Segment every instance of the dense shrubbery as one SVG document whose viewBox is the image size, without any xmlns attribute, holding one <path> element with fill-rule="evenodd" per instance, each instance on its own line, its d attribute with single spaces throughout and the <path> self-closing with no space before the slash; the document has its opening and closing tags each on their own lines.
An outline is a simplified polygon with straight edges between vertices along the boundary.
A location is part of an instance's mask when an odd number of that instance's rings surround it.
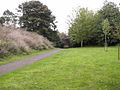
<svg viewBox="0 0 120 90">
<path fill-rule="evenodd" d="M 40 50 L 44 49 L 53 48 L 52 43 L 48 40 L 42 36 L 37 34 L 38 33 L 29 32 L 24 30 L 11 28 L 12 27 L 7 28 L 9 27 L 1 27 L 0 25 L 0 57 L 2 57 L 9 54 L 25 53 L 29 53 L 32 50 Z"/>
</svg>

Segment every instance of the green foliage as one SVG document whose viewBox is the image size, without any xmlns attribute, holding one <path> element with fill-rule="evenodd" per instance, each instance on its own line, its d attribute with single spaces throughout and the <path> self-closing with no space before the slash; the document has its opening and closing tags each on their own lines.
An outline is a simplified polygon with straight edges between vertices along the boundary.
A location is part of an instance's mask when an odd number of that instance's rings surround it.
<svg viewBox="0 0 120 90">
<path fill-rule="evenodd" d="M 17 17 L 14 13 L 7 9 L 7 11 L 6 9 L 3 13 L 3 15 L 0 20 L 1 24 L 7 26 L 12 26 L 13 24 L 14 28 L 16 24 L 18 19 L 17 18 Z"/>
<path fill-rule="evenodd" d="M 106 36 L 109 32 L 110 30 L 110 25 L 108 19 L 105 19 L 102 23 L 103 28 L 103 32 Z"/>
<path fill-rule="evenodd" d="M 107 36 L 109 33 L 110 29 L 110 25 L 108 19 L 106 19 L 102 22 L 102 26 L 103 32 L 105 36 L 105 51 L 107 51 L 107 45 L 108 47 L 107 42 Z"/>
<path fill-rule="evenodd" d="M 20 18 L 20 24 L 22 28 L 27 28 L 28 31 L 36 32 L 41 35 L 43 35 L 43 36 L 48 38 L 50 41 L 54 42 L 55 46 L 57 46 L 56 42 L 57 44 L 59 40 L 59 38 L 57 34 L 55 22 L 55 16 L 53 16 L 51 11 L 50 11 L 46 5 L 44 5 L 39 1 L 28 1 L 30 2 L 21 3 L 23 4 L 19 5 L 19 10 L 17 10 L 23 14 Z"/>
<path fill-rule="evenodd" d="M 43 34 L 47 31 L 44 30 L 50 29 L 51 26 L 53 26 L 53 21 L 54 23 L 55 18 L 52 14 L 52 13 L 48 8 L 47 6 L 42 4 L 41 2 L 37 1 L 28 1 L 30 2 L 21 3 L 23 4 L 19 5 L 19 8 L 23 14 L 23 16 L 21 16 L 20 21 L 21 27 L 24 27 L 28 29 L 28 31 L 34 31 L 38 32 L 37 31 L 41 34 Z"/>
<path fill-rule="evenodd" d="M 90 12 L 89 10 L 84 8 L 80 8 L 76 15 L 76 17 L 70 26 L 69 30 L 69 34 L 71 42 L 74 43 L 79 44 L 81 43 L 79 42 L 88 41 L 91 36 L 94 32 L 92 28 L 94 25 L 94 14 L 91 10 Z"/>
<path fill-rule="evenodd" d="M 119 32 L 120 20 L 120 13 L 119 9 L 115 3 L 111 2 L 105 2 L 103 7 L 98 11 L 95 13 L 92 12 L 92 11 L 82 8 L 78 9 L 80 10 L 75 13 L 77 13 L 75 17 L 70 24 L 69 31 L 69 35 L 71 43 L 74 46 L 76 46 L 76 43 L 79 47 L 80 46 L 80 42 L 83 41 L 84 41 L 84 45 L 104 45 L 104 34 L 108 34 L 107 37 L 108 40 L 107 41 L 109 45 L 114 45 L 118 43 L 118 39 L 119 37 L 117 36 L 120 36 Z M 105 22 L 103 23 L 104 20 L 105 20 Z M 105 25 L 102 25 L 102 23 L 104 24 Z M 104 33 L 103 31 L 104 28 Z M 105 19 L 107 19 L 106 21 Z M 108 22 L 110 23 L 107 23 Z M 108 26 L 110 27 L 107 27 Z"/>
<path fill-rule="evenodd" d="M 100 11 L 99 9 L 99 14 L 101 15 L 101 19 L 104 20 L 107 18 L 109 22 L 110 26 L 110 29 L 108 38 L 110 39 L 108 43 L 110 44 L 115 43 L 117 43 L 117 37 L 116 33 L 117 35 L 117 30 L 116 26 L 118 26 L 118 24 L 120 21 L 120 16 L 119 7 L 117 7 L 117 5 L 115 3 L 111 2 L 107 2 L 105 3 L 104 4 L 104 5 Z"/>
</svg>

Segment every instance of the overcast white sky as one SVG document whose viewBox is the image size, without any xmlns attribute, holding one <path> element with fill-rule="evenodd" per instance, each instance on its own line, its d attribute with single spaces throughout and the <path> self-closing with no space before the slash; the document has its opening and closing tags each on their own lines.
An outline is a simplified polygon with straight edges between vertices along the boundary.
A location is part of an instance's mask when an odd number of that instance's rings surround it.
<svg viewBox="0 0 120 90">
<path fill-rule="evenodd" d="M 68 25 L 67 25 L 68 15 L 71 15 L 72 14 L 72 10 L 77 8 L 78 6 L 83 7 L 87 7 L 91 10 L 94 10 L 95 11 L 99 9 L 103 6 L 103 2 L 106 0 L 40 0 L 40 2 L 41 2 L 46 5 L 47 5 L 50 10 L 52 11 L 54 16 L 56 16 L 56 20 L 58 21 L 57 27 L 58 25 L 58 30 L 61 32 L 67 32 L 67 29 Z M 12 10 L 10 11 L 14 11 L 15 9 L 15 8 L 19 7 L 17 6 L 23 2 L 28 1 L 30 0 L 0 0 L 0 15 L 2 15 L 3 11 L 7 9 Z M 107 0 L 110 1 L 115 2 L 116 4 L 120 3 L 120 0 Z"/>
</svg>

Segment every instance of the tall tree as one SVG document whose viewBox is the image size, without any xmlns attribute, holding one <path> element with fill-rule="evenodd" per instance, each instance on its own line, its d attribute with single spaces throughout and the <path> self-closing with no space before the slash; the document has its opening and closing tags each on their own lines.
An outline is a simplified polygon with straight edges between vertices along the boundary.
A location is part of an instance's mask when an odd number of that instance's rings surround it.
<svg viewBox="0 0 120 90">
<path fill-rule="evenodd" d="M 88 10 L 89 9 L 81 8 L 80 8 L 76 15 L 76 17 L 70 26 L 69 30 L 69 34 L 71 42 L 73 42 L 79 45 L 80 43 L 81 47 L 83 46 L 83 42 L 84 42 L 88 41 L 91 36 L 92 32 L 93 34 L 93 30 L 92 26 L 93 28 L 94 18 L 94 13 L 93 12 Z"/>
<path fill-rule="evenodd" d="M 119 8 L 116 4 L 112 2 L 107 2 L 107 0 L 104 4 L 104 5 L 100 10 L 95 13 L 94 13 L 91 11 L 83 8 L 76 12 L 77 13 L 75 17 L 70 20 L 71 22 L 69 24 L 69 34 L 70 40 L 73 45 L 80 45 L 80 42 L 82 47 L 82 42 L 84 42 L 86 46 L 87 45 L 98 45 L 103 46 L 104 44 L 104 42 L 106 42 L 110 45 L 114 45 L 118 43 L 119 37 L 118 39 L 119 34 L 118 36 L 120 17 L 120 13 Z M 106 29 L 107 31 L 109 27 L 110 29 L 109 28 L 109 34 L 105 31 Z M 103 25 L 101 24 L 102 22 L 103 24 Z M 107 28 L 105 27 L 108 26 Z M 107 17 L 107 21 L 106 19 Z M 104 24 L 105 23 L 107 24 Z"/>
<path fill-rule="evenodd" d="M 54 42 L 54 40 L 56 44 L 57 42 L 55 41 L 58 41 L 58 38 L 54 38 L 54 36 L 58 37 L 56 29 L 55 20 L 55 16 L 53 16 L 51 11 L 50 11 L 46 5 L 44 5 L 39 1 L 28 1 L 30 2 L 25 2 L 20 5 L 19 6 L 18 12 L 21 12 L 22 14 L 22 16 L 20 18 L 20 25 L 22 28 L 26 28 L 28 31 L 37 32 L 39 34 L 43 35 L 43 36 L 48 38 L 49 40 Z"/>
<path fill-rule="evenodd" d="M 110 29 L 110 25 L 108 19 L 105 19 L 102 23 L 102 27 L 105 38 L 104 37 L 105 41 L 105 45 L 104 43 L 105 47 L 105 51 L 107 51 L 107 45 L 108 47 L 107 40 L 107 36 L 109 33 Z"/>
<path fill-rule="evenodd" d="M 34 31 L 39 33 L 40 34 L 45 35 L 47 33 L 48 29 L 51 30 L 51 28 L 55 26 L 54 24 L 55 18 L 55 16 L 53 16 L 51 11 L 49 10 L 47 6 L 42 4 L 41 2 L 37 1 L 28 1 L 30 2 L 21 3 L 23 4 L 19 5 L 19 11 L 22 12 L 23 15 L 20 17 L 20 23 L 21 27 L 26 28 L 27 28 L 28 31 Z"/>
</svg>

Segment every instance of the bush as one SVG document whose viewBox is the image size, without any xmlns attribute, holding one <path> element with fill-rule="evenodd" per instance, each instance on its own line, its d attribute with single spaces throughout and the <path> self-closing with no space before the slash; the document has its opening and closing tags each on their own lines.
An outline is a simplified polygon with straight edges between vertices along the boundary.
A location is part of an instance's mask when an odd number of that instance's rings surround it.
<svg viewBox="0 0 120 90">
<path fill-rule="evenodd" d="M 49 40 L 42 36 L 37 34 L 38 33 L 29 32 L 22 29 L 16 29 L 9 27 L 1 27 L 0 25 L 0 56 L 2 56 L 6 55 L 10 53 L 14 54 L 21 53 L 28 53 L 32 50 L 34 49 L 35 50 L 39 50 L 53 48 L 52 44 Z"/>
</svg>

